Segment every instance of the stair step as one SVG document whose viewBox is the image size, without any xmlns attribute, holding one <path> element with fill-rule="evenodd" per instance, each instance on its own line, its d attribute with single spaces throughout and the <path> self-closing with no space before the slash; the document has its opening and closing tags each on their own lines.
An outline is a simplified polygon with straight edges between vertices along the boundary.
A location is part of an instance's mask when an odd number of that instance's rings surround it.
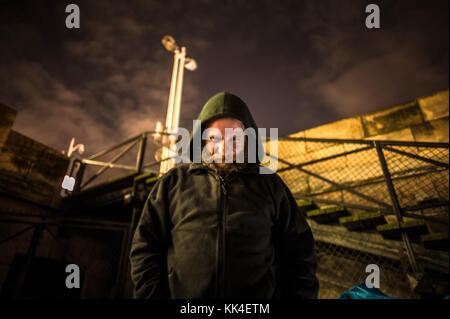
<svg viewBox="0 0 450 319">
<path fill-rule="evenodd" d="M 406 233 L 412 237 L 418 237 L 421 235 L 427 234 L 428 230 L 426 226 L 423 222 L 419 221 L 410 221 L 406 222 L 402 222 L 401 227 L 396 223 L 390 223 L 377 226 L 376 229 L 385 239 L 401 239 L 401 229 L 403 229 Z"/>
<path fill-rule="evenodd" d="M 448 238 L 449 234 L 447 233 L 441 232 L 443 233 L 435 233 L 423 235 L 421 236 L 421 240 L 423 243 L 425 248 L 429 249 L 433 249 L 440 250 L 448 251 L 449 246 L 448 243 Z"/>
<path fill-rule="evenodd" d="M 152 184 L 158 180 L 159 178 L 159 176 L 154 174 L 155 173 L 142 173 L 144 174 L 139 175 L 134 178 L 134 182 L 142 183 L 143 182 L 146 184 Z"/>
<path fill-rule="evenodd" d="M 441 201 L 441 199 L 437 197 L 429 197 L 425 198 L 419 201 L 418 202 L 419 205 L 433 204 L 440 203 Z"/>
<path fill-rule="evenodd" d="M 313 220 L 320 224 L 327 224 L 334 223 L 338 222 L 339 218 L 344 217 L 349 215 L 349 213 L 345 207 L 341 206 L 332 206 L 328 207 L 320 208 L 308 211 L 307 211 L 306 215 Z"/>
<path fill-rule="evenodd" d="M 343 217 L 339 218 L 339 223 L 343 226 L 349 230 L 354 230 L 356 231 L 361 230 L 372 229 L 381 224 L 386 224 L 386 220 L 381 212 L 369 212 L 365 213 L 356 214 L 351 216 Z"/>
<path fill-rule="evenodd" d="M 304 199 L 297 199 L 296 201 L 298 209 L 298 211 L 302 213 L 306 216 L 307 211 L 310 211 L 318 208 L 318 207 L 312 200 Z"/>
</svg>

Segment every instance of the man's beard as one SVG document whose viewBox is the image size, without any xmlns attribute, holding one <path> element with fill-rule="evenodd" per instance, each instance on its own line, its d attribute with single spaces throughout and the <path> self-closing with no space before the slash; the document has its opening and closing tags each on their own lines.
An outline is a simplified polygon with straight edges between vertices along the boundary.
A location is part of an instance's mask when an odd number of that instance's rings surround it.
<svg viewBox="0 0 450 319">
<path fill-rule="evenodd" d="M 234 171 L 238 171 L 242 169 L 247 166 L 248 160 L 248 156 L 246 151 L 237 155 L 233 155 L 232 162 L 226 162 L 224 155 L 214 154 L 215 153 L 203 154 L 202 152 L 202 161 L 204 165 L 212 169 L 222 176 L 225 176 L 229 174 Z M 203 147 L 205 146 L 203 143 Z"/>
<path fill-rule="evenodd" d="M 236 162 L 236 158 L 233 159 L 233 162 L 228 163 L 226 162 L 224 157 L 220 158 L 216 158 L 216 161 L 210 159 L 214 159 L 214 155 L 208 155 L 211 156 L 206 162 L 204 157 L 203 159 L 203 163 L 215 171 L 221 176 L 225 176 L 229 174 L 234 171 L 238 171 L 243 168 L 247 165 L 245 158 L 244 157 L 244 162 Z"/>
</svg>

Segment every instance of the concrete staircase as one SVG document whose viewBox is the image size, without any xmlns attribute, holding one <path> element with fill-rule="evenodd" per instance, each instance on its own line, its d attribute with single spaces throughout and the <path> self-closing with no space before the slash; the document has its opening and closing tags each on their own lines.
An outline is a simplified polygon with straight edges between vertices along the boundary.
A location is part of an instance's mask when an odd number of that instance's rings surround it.
<svg viewBox="0 0 450 319">
<path fill-rule="evenodd" d="M 428 249 L 448 251 L 448 233 L 430 233 L 425 223 L 418 220 L 412 220 L 404 222 L 399 225 L 396 223 L 387 221 L 384 214 L 380 212 L 368 212 L 353 214 L 344 206 L 337 206 L 329 205 L 320 207 L 311 200 L 298 199 L 297 203 L 299 211 L 305 215 L 308 219 L 313 221 L 318 225 L 338 225 L 344 228 L 348 231 L 359 232 L 376 231 L 383 239 L 390 240 L 401 240 L 401 233 L 403 229 L 412 239 L 421 243 L 423 247 Z"/>
<path fill-rule="evenodd" d="M 376 257 L 370 257 L 379 260 L 389 260 L 398 264 L 396 272 L 400 274 L 408 267 L 404 253 L 401 232 L 404 231 L 409 235 L 416 258 L 431 285 L 437 283 L 448 287 L 449 260 L 448 253 L 448 232 L 432 232 L 424 221 L 407 219 L 398 226 L 395 217 L 378 211 L 356 212 L 341 205 L 320 205 L 311 200 L 305 199 L 297 199 L 299 213 L 304 214 L 313 232 L 317 245 L 316 250 L 324 259 L 319 259 L 319 278 L 323 288 L 320 298 L 334 298 L 337 292 L 341 292 L 353 285 L 358 284 L 356 277 L 351 276 L 352 272 L 364 272 L 361 266 L 353 268 L 352 261 L 364 263 L 364 261 L 359 261 L 354 257 L 362 254 Z M 418 283 L 405 284 L 409 275 L 405 273 L 403 277 L 399 276 L 389 282 L 386 292 L 397 297 L 419 297 L 413 293 L 409 294 L 409 289 L 417 287 Z M 338 254 L 332 251 L 321 251 L 324 244 L 335 248 Z M 341 262 L 343 254 L 347 254 L 350 261 Z M 341 259 L 336 262 L 330 263 L 330 258 Z M 329 293 L 330 285 L 336 287 Z M 383 288 L 387 288 L 385 283 Z M 343 248 L 346 252 L 342 252 Z"/>
</svg>

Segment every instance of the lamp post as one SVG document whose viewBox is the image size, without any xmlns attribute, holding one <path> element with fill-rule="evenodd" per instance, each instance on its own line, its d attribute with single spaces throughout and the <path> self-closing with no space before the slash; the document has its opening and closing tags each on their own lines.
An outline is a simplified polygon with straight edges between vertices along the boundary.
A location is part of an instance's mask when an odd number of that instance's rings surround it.
<svg viewBox="0 0 450 319">
<path fill-rule="evenodd" d="M 193 72 L 197 67 L 197 63 L 193 58 L 186 55 L 186 46 L 179 47 L 173 37 L 165 35 L 161 40 L 162 44 L 167 51 L 173 53 L 174 59 L 169 97 L 167 111 L 165 126 L 163 130 L 169 134 L 178 133 L 180 110 L 182 94 L 184 69 L 185 68 Z M 160 165 L 160 176 L 174 166 L 174 159 L 166 159 L 175 155 L 174 148 L 176 141 L 176 135 L 164 135 L 161 137 L 163 144 L 161 158 L 163 160 Z"/>
</svg>

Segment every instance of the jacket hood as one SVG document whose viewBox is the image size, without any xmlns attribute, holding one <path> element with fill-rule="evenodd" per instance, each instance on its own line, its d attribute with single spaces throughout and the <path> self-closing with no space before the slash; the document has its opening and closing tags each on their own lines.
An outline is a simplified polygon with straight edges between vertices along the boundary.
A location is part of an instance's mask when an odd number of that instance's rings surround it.
<svg viewBox="0 0 450 319">
<path fill-rule="evenodd" d="M 200 125 L 194 125 L 189 145 L 189 156 L 191 161 L 194 161 L 194 154 L 196 154 L 196 159 L 200 161 L 201 155 L 201 144 L 194 147 L 193 139 L 196 138 L 200 141 L 202 140 L 202 134 L 208 123 L 209 122 L 218 118 L 231 117 L 239 120 L 244 124 L 245 128 L 253 128 L 256 134 L 257 140 L 256 146 L 257 154 L 260 154 L 261 158 L 264 153 L 264 150 L 261 139 L 259 135 L 258 128 L 246 103 L 240 97 L 228 92 L 220 92 L 211 97 L 205 104 L 197 118 Z M 256 154 L 256 163 L 260 163 L 259 156 Z"/>
</svg>

